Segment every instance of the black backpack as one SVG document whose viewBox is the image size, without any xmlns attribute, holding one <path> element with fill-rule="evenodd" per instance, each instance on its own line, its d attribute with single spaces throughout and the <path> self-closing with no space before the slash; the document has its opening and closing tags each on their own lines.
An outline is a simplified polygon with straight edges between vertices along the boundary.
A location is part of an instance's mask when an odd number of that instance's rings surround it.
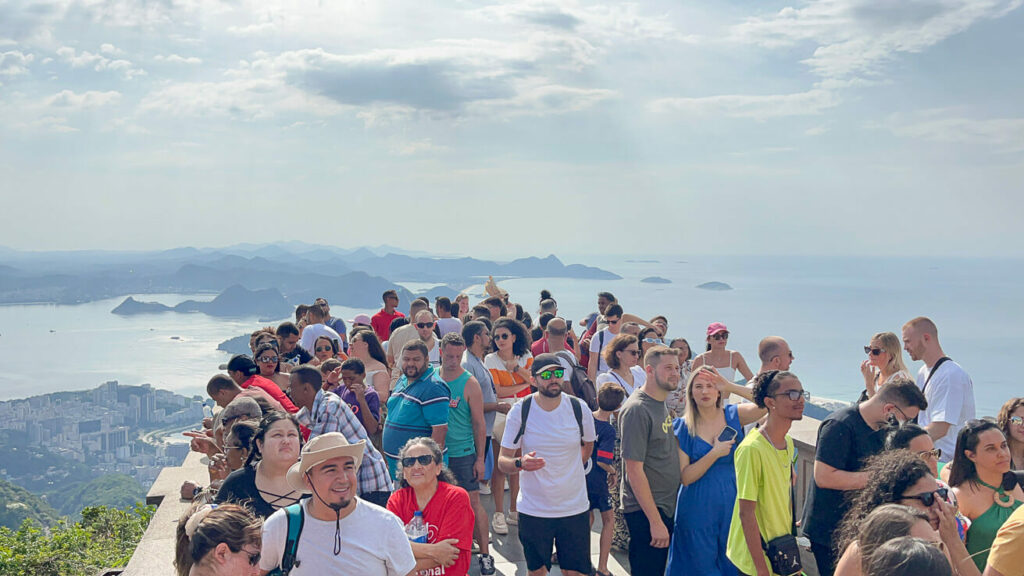
<svg viewBox="0 0 1024 576">
<path fill-rule="evenodd" d="M 597 392 L 595 384 L 589 378 L 586 371 L 576 360 L 572 353 L 567 351 L 561 351 L 556 353 L 558 356 L 567 360 L 573 368 L 570 379 L 573 395 L 583 401 L 592 412 L 598 409 Z"/>
<path fill-rule="evenodd" d="M 532 405 L 533 396 L 531 395 L 524 398 L 521 414 L 521 420 L 519 429 L 514 439 L 514 443 L 519 443 L 526 430 L 526 424 L 531 405 Z M 585 444 L 583 440 L 584 434 L 582 406 L 579 399 L 571 396 L 568 396 L 579 429 L 581 446 Z"/>
</svg>

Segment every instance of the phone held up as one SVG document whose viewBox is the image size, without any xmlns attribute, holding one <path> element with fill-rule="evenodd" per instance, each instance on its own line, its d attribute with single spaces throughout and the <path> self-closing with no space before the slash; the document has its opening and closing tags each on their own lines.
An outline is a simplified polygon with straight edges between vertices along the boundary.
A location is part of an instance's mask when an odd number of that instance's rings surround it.
<svg viewBox="0 0 1024 576">
<path fill-rule="evenodd" d="M 738 434 L 736 430 L 730 426 L 726 426 L 720 434 L 718 440 L 722 442 L 728 442 L 736 438 L 737 434 Z"/>
</svg>

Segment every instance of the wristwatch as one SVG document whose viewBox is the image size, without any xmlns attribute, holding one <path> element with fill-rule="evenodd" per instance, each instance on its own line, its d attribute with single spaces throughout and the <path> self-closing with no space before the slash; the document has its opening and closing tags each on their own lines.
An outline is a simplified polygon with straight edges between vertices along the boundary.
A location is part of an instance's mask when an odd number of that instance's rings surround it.
<svg viewBox="0 0 1024 576">
<path fill-rule="evenodd" d="M 517 457 L 514 461 L 514 464 L 515 468 L 520 469 L 522 468 L 522 460 L 518 458 Z"/>
</svg>

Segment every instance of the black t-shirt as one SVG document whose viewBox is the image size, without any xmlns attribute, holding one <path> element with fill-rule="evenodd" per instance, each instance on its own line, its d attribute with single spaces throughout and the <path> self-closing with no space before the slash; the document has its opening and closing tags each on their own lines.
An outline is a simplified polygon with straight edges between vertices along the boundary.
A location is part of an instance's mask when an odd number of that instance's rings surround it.
<svg viewBox="0 0 1024 576">
<path fill-rule="evenodd" d="M 255 484 L 256 476 L 256 469 L 252 466 L 245 466 L 229 474 L 219 490 L 215 499 L 215 503 L 235 503 L 246 507 L 256 515 L 265 519 L 275 512 L 275 508 L 262 497 Z M 295 502 L 294 498 L 302 496 L 300 492 L 295 492 L 276 502 L 279 506 L 284 507 Z"/>
<path fill-rule="evenodd" d="M 290 352 L 282 355 L 282 362 L 289 363 L 296 365 L 306 364 L 314 357 L 300 345 L 297 344 L 295 348 Z"/>
<path fill-rule="evenodd" d="M 857 404 L 834 412 L 823 421 L 818 430 L 816 460 L 842 471 L 854 472 L 860 470 L 867 458 L 882 451 L 884 444 L 884 432 L 873 430 L 860 415 Z M 816 482 L 811 482 L 806 501 L 802 525 L 804 535 L 817 544 L 832 546 L 833 533 L 850 506 L 850 500 L 856 493 L 817 487 Z"/>
</svg>

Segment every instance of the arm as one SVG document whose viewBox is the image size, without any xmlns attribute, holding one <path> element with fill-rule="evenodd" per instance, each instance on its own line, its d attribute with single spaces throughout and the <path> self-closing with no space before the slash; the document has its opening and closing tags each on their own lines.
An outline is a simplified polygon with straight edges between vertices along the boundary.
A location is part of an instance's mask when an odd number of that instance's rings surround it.
<svg viewBox="0 0 1024 576">
<path fill-rule="evenodd" d="M 739 499 L 739 515 L 742 527 L 744 538 L 753 561 L 757 576 L 769 576 L 771 573 L 762 550 L 759 526 L 755 515 L 757 502 L 743 499 Z"/>
<path fill-rule="evenodd" d="M 478 480 L 482 480 L 485 475 L 486 426 L 484 418 L 482 392 L 478 381 L 472 375 L 465 384 L 464 394 L 470 408 L 472 426 L 476 457 L 476 461 L 474 465 L 474 471 Z"/>
<path fill-rule="evenodd" d="M 852 541 L 838 560 L 833 576 L 862 576 L 861 565 L 862 559 L 857 541 Z"/>
<path fill-rule="evenodd" d="M 626 313 L 621 316 L 621 322 L 634 322 L 638 324 L 647 328 L 653 328 L 657 330 L 657 328 L 649 322 L 638 316 L 631 314 Z M 660 334 L 660 331 L 657 332 Z"/>
<path fill-rule="evenodd" d="M 716 439 L 712 448 L 708 453 L 697 461 L 691 464 L 688 455 L 680 449 L 679 454 L 681 476 L 683 485 L 689 485 L 700 479 L 714 463 L 718 459 L 728 454 L 735 443 L 735 439 L 725 442 Z"/>
<path fill-rule="evenodd" d="M 371 384 L 376 391 L 382 405 L 385 405 L 390 395 L 390 380 L 388 374 L 389 371 L 385 369 L 374 374 Z"/>
<path fill-rule="evenodd" d="M 588 461 L 591 457 L 593 452 L 594 446 L 594 442 L 585 442 L 581 447 L 581 451 L 582 459 L 584 462 Z"/>
<path fill-rule="evenodd" d="M 448 428 L 447 424 L 438 425 L 432 426 L 432 430 L 431 437 L 438 445 L 443 451 L 445 444 L 445 440 Z"/>
<path fill-rule="evenodd" d="M 738 359 L 736 364 L 736 368 L 744 377 L 747 382 L 750 382 L 753 378 L 753 374 L 742 355 L 738 352 L 734 353 Z"/>
<path fill-rule="evenodd" d="M 934 441 L 937 441 L 946 435 L 951 427 L 951 423 L 934 421 L 926 426 L 925 429 Z"/>
<path fill-rule="evenodd" d="M 368 404 L 366 398 L 366 391 L 365 384 L 357 385 L 354 391 L 359 405 L 359 418 L 368 435 L 371 435 L 377 432 L 379 425 L 379 420 L 374 417 L 373 413 Z"/>
<path fill-rule="evenodd" d="M 652 539 L 651 545 L 656 548 L 664 548 L 668 546 L 670 539 L 667 528 L 663 522 L 654 500 L 646 475 L 643 469 L 643 462 L 624 459 L 626 477 L 633 494 L 648 520 L 650 525 Z"/>
<path fill-rule="evenodd" d="M 814 482 L 818 487 L 822 488 L 845 491 L 850 490 L 859 490 L 865 487 L 869 478 L 868 472 L 851 472 L 840 470 L 820 461 L 815 461 L 813 471 Z"/>
<path fill-rule="evenodd" d="M 497 464 L 500 470 L 508 475 L 518 471 L 533 471 L 538 470 L 544 467 L 546 461 L 541 457 L 537 457 L 535 452 L 524 453 L 521 458 L 521 468 L 516 468 L 515 463 L 517 448 L 509 448 L 502 445 Z"/>
<path fill-rule="evenodd" d="M 757 407 L 756 404 L 751 403 L 737 404 L 737 412 L 741 426 L 746 426 L 758 421 L 767 414 L 767 410 Z"/>
<path fill-rule="evenodd" d="M 438 567 L 445 567 L 453 565 L 458 558 L 460 552 L 457 547 L 458 539 L 450 538 L 445 540 L 431 544 L 410 542 L 413 554 L 416 560 L 416 571 L 425 570 L 429 570 Z"/>
<path fill-rule="evenodd" d="M 596 382 L 597 372 L 599 364 L 599 353 L 591 351 L 588 362 L 587 373 L 590 380 Z"/>
<path fill-rule="evenodd" d="M 955 516 L 957 510 L 950 504 L 940 499 L 933 501 L 932 510 L 939 518 L 939 525 L 938 530 L 940 538 L 946 548 L 954 574 L 961 576 L 982 576 L 981 572 L 974 563 L 964 544 L 960 539 Z M 990 565 L 986 569 L 985 574 L 990 576 Z"/>
</svg>

